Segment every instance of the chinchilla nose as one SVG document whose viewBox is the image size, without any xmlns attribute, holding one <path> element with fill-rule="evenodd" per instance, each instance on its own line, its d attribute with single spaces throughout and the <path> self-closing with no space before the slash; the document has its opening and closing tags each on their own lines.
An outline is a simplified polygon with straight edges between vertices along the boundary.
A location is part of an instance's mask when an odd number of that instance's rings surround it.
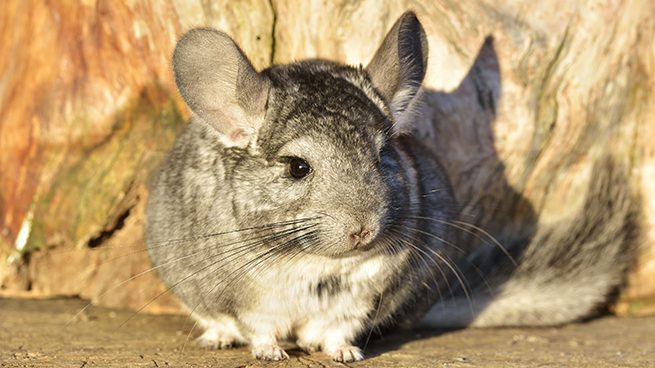
<svg viewBox="0 0 655 368">
<path fill-rule="evenodd" d="M 368 225 L 363 225 L 359 224 L 354 226 L 348 231 L 347 236 L 347 241 L 350 246 L 354 249 L 362 248 L 370 243 L 377 233 L 377 229 L 375 227 Z"/>
</svg>

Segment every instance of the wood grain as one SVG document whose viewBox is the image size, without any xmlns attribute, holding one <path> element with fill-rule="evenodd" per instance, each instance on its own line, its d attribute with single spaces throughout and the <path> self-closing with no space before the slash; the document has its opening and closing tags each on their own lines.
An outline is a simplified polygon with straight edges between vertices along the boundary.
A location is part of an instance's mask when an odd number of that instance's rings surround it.
<svg viewBox="0 0 655 368">
<path fill-rule="evenodd" d="M 146 180 L 189 115 L 174 87 L 169 59 L 176 40 L 185 30 L 197 26 L 211 26 L 232 34 L 259 70 L 271 64 L 316 57 L 366 65 L 390 25 L 404 10 L 415 9 L 428 34 L 430 56 L 425 95 L 428 102 L 419 131 L 444 163 L 470 219 L 492 231 L 518 234 L 529 231 L 528 223 L 555 224 L 576 215 L 583 201 L 594 161 L 608 154 L 628 168 L 630 182 L 641 204 L 644 226 L 643 254 L 616 310 L 626 315 L 652 309 L 634 307 L 655 295 L 655 134 L 655 22 L 655 4 L 648 0 L 577 2 L 558 0 L 538 2 L 514 0 L 492 1 L 318 1 L 146 1 L 114 2 L 95 0 L 81 2 L 9 0 L 4 3 L 0 18 L 0 223 L 0 294 L 30 293 L 34 295 L 79 294 L 105 304 L 138 307 L 162 288 L 154 278 L 128 285 L 114 298 L 97 295 L 116 282 L 107 275 L 132 276 L 148 264 L 143 252 L 107 268 L 103 263 L 109 253 L 118 256 L 118 243 L 140 246 Z M 170 310 L 170 301 L 163 301 L 160 310 Z"/>
</svg>

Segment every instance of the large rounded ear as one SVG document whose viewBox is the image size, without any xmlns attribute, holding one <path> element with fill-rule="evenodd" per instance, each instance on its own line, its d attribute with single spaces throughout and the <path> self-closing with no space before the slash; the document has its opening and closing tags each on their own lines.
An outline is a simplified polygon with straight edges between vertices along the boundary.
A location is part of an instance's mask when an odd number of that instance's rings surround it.
<svg viewBox="0 0 655 368">
<path fill-rule="evenodd" d="M 270 79 L 256 72 L 252 65 L 232 39 L 224 33 L 212 29 L 200 28 L 191 30 L 180 39 L 175 49 L 173 60 L 173 67 L 177 86 L 184 100 L 196 116 L 220 133 L 223 143 L 229 146 L 245 147 L 253 140 L 264 118 L 270 86 Z"/>
<path fill-rule="evenodd" d="M 386 99 L 397 122 L 402 121 L 401 117 L 408 108 L 419 91 L 427 68 L 428 45 L 425 33 L 414 12 L 409 11 L 403 14 L 396 22 L 387 35 L 371 61 L 366 68 L 372 80 L 373 85 Z"/>
</svg>

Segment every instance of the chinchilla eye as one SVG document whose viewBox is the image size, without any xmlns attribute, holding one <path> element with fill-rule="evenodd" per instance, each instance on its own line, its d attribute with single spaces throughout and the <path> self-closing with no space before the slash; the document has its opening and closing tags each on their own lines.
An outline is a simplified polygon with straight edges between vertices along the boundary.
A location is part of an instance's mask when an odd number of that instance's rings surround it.
<svg viewBox="0 0 655 368">
<path fill-rule="evenodd" d="M 289 174 L 294 178 L 299 179 L 304 177 L 311 172 L 311 168 L 309 164 L 301 158 L 295 157 L 291 157 L 288 162 L 288 166 Z"/>
</svg>

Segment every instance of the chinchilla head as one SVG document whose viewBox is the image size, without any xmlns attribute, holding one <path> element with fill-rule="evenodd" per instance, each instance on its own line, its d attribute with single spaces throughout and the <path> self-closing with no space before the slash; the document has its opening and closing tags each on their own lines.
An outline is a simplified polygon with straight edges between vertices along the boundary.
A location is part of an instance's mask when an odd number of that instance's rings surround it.
<svg viewBox="0 0 655 368">
<path fill-rule="evenodd" d="M 384 237 L 387 227 L 399 218 L 400 212 L 412 207 L 411 186 L 398 147 L 403 131 L 407 130 L 409 109 L 417 95 L 425 73 L 427 45 L 423 29 L 413 13 L 406 13 L 397 21 L 366 68 L 358 68 L 317 60 L 276 66 L 257 72 L 233 40 L 223 33 L 208 29 L 195 29 L 183 36 L 174 52 L 174 69 L 177 85 L 196 120 L 213 130 L 224 148 L 221 156 L 225 163 L 224 185 L 231 186 L 232 198 L 225 198 L 227 210 L 232 211 L 236 223 L 244 228 L 297 219 L 318 219 L 314 242 L 302 250 L 315 254 L 338 256 L 372 249 Z"/>
</svg>

